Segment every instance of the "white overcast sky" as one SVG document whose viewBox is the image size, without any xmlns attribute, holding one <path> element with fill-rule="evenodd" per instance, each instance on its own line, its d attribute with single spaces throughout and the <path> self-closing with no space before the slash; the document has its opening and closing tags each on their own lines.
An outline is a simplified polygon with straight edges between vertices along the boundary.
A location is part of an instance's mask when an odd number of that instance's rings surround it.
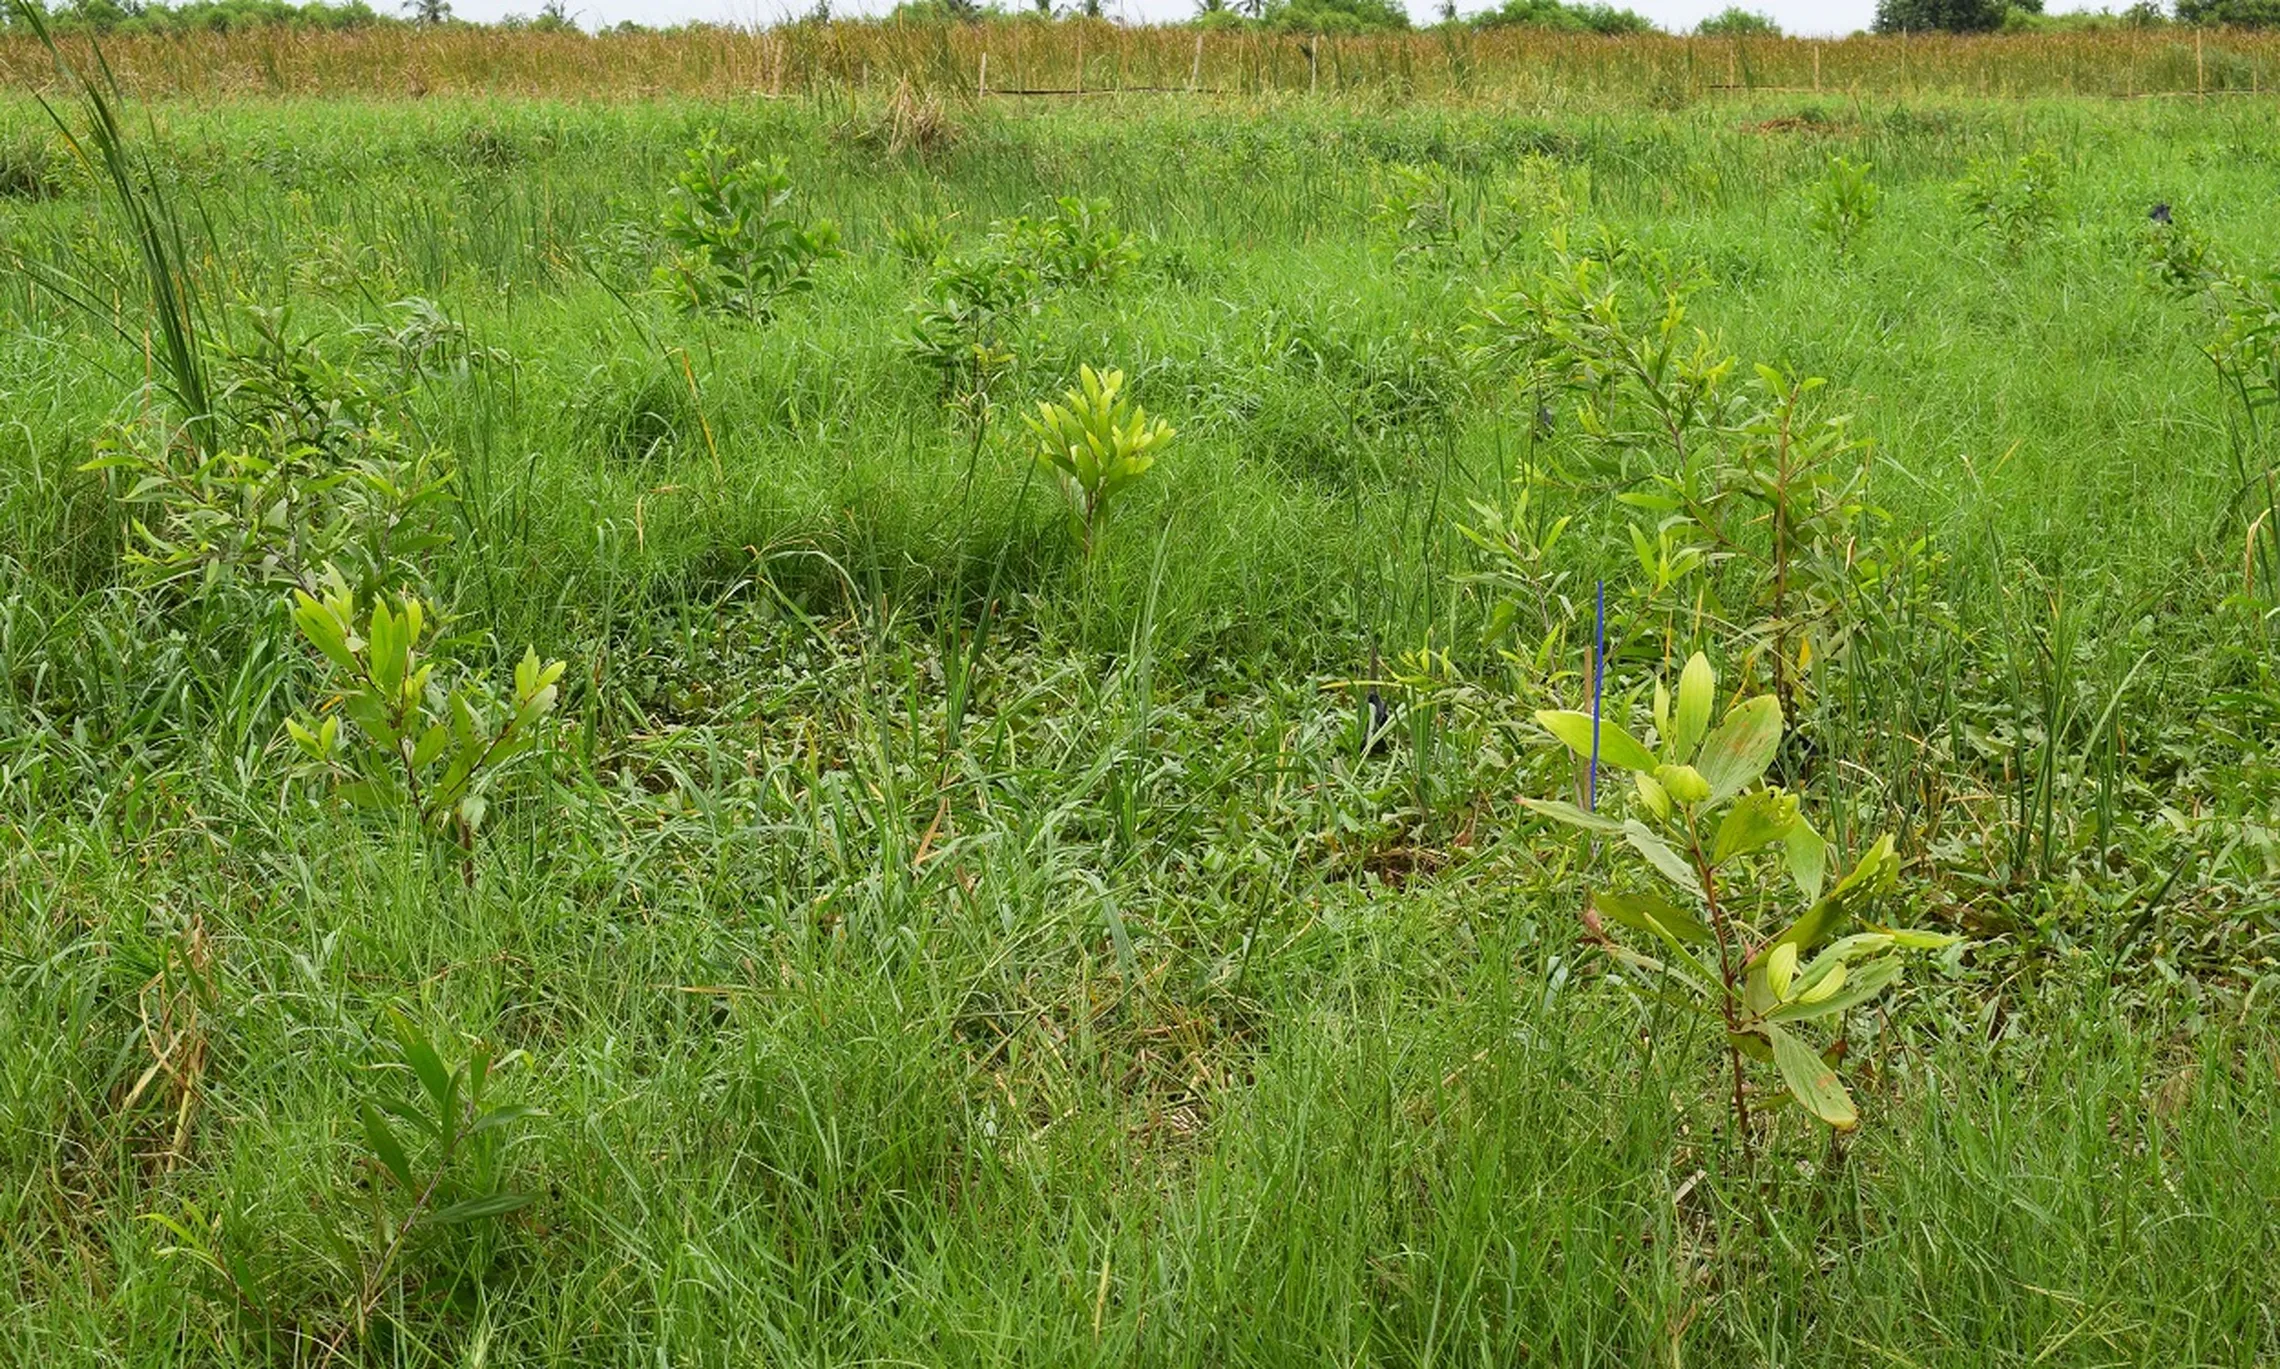
<svg viewBox="0 0 2280 1369">
<path fill-rule="evenodd" d="M 696 20 L 745 24 L 770 21 L 811 9 L 813 0 L 566 0 L 566 7 L 584 27 L 594 27 L 631 19 L 651 25 Z M 1745 7 L 1769 14 L 1790 34 L 1836 35 L 1868 27 L 1876 0 L 1740 0 Z M 1670 30 L 1682 30 L 1725 8 L 1732 0 L 1616 0 Z M 1103 0 L 1107 12 L 1134 21 L 1183 19 L 1194 12 L 1194 0 Z M 470 20 L 493 20 L 510 13 L 535 14 L 540 0 L 454 0 L 454 13 Z M 832 0 L 834 12 L 881 12 L 891 7 L 893 0 Z M 2081 0 L 2052 0 L 2051 11 L 2107 7 Z M 1435 7 L 1429 0 L 1408 0 L 1412 15 L 1426 21 Z M 1490 7 L 1494 0 L 1458 0 L 1461 13 Z M 376 8 L 386 8 L 389 0 L 372 0 Z M 2128 0 L 2113 0 L 2113 9 L 2125 7 Z"/>
</svg>

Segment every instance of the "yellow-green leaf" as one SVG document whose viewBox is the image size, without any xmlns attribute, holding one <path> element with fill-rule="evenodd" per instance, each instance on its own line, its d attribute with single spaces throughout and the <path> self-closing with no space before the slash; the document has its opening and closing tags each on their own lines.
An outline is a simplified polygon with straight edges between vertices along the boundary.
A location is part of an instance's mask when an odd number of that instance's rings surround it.
<svg viewBox="0 0 2280 1369">
<path fill-rule="evenodd" d="M 1803 1040 L 1770 1022 L 1763 1029 L 1772 1047 L 1774 1061 L 1792 1095 L 1809 1112 L 1833 1128 L 1842 1131 L 1854 1129 L 1858 1121 L 1857 1109 L 1831 1066 Z"/>
<path fill-rule="evenodd" d="M 1618 725 L 1602 720 L 1598 726 L 1598 759 L 1604 764 L 1631 771 L 1652 771 L 1657 762 L 1652 754 Z M 1577 755 L 1589 759 L 1593 754 L 1593 720 L 1589 714 L 1568 710 L 1540 710 L 1535 715 L 1536 721 Z"/>
<path fill-rule="evenodd" d="M 1796 823 L 1796 804 L 1793 798 L 1771 789 L 1762 789 L 1744 794 L 1729 808 L 1720 824 L 1713 845 L 1712 864 L 1721 864 L 1734 857 L 1760 849 L 1785 836 Z"/>
<path fill-rule="evenodd" d="M 1573 804 L 1555 800 L 1540 800 L 1523 798 L 1521 804 L 1531 810 L 1565 824 L 1610 834 L 1622 831 L 1621 822 L 1585 810 Z"/>
<path fill-rule="evenodd" d="M 1660 873 L 1697 899 L 1702 898 L 1702 889 L 1696 873 L 1668 843 L 1643 824 L 1634 819 L 1623 824 L 1623 833 L 1627 841 Z"/>
<path fill-rule="evenodd" d="M 1692 760 L 1696 746 L 1705 735 L 1711 718 L 1715 688 L 1715 673 L 1704 654 L 1697 652 L 1691 656 L 1681 675 L 1673 733 L 1669 741 L 1670 759 L 1682 762 Z"/>
<path fill-rule="evenodd" d="M 1780 742 L 1783 720 L 1778 701 L 1772 695 L 1762 695 L 1735 706 L 1703 744 L 1696 766 L 1711 786 L 1711 803 L 1721 803 L 1758 780 L 1772 761 Z"/>
<path fill-rule="evenodd" d="M 1710 944 L 1714 939 L 1711 930 L 1692 914 L 1656 894 L 1597 891 L 1591 895 L 1592 905 L 1612 921 L 1674 943 Z"/>
<path fill-rule="evenodd" d="M 1777 945 L 1769 954 L 1766 963 L 1767 982 L 1769 990 L 1776 1001 L 1786 1001 L 1790 996 L 1798 959 L 1796 946 L 1790 944 Z"/>
</svg>

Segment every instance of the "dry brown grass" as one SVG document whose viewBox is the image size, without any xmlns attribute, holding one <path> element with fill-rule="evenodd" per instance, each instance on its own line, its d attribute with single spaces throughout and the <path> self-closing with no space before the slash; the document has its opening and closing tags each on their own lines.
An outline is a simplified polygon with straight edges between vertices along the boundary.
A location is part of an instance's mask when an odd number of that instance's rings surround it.
<svg viewBox="0 0 2280 1369">
<path fill-rule="evenodd" d="M 976 86 L 987 53 L 991 95 L 1151 90 L 1244 93 L 1306 90 L 1367 96 L 1547 100 L 1591 96 L 1677 104 L 1738 88 L 1872 95 L 2133 96 L 2209 92 L 2270 93 L 2280 72 L 2280 34 L 2118 30 L 1974 37 L 1722 40 L 1660 36 L 1616 38 L 1513 31 L 1305 40 L 1297 36 L 1076 22 L 996 22 L 962 27 L 867 24 L 800 25 L 763 32 L 718 29 L 606 37 L 469 28 L 430 31 L 393 27 L 337 35 L 279 30 L 111 40 L 106 53 L 128 88 L 145 96 L 346 95 L 389 97 L 460 94 L 619 99 L 675 95 L 725 97 L 897 91 L 907 113 Z M 15 90 L 45 88 L 54 78 L 48 56 L 27 38 L 0 39 L 0 82 Z"/>
</svg>

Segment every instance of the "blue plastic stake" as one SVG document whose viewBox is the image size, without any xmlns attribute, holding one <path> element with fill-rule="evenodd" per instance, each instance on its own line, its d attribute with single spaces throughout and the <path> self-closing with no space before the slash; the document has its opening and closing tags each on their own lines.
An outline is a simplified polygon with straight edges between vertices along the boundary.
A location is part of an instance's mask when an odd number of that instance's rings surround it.
<svg viewBox="0 0 2280 1369">
<path fill-rule="evenodd" d="M 1596 786 L 1599 763 L 1605 640 L 1604 579 L 1597 581 L 1593 665 L 1592 748 L 1588 778 L 1588 806 L 1596 812 Z"/>
</svg>

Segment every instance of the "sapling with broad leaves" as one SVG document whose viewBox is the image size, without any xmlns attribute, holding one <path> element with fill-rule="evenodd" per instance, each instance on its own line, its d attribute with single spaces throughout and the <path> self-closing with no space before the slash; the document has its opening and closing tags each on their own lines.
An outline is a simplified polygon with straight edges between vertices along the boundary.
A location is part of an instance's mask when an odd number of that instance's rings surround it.
<svg viewBox="0 0 2280 1369">
<path fill-rule="evenodd" d="M 1072 518 L 1088 555 L 1094 547 L 1098 526 L 1105 515 L 1111 495 L 1140 478 L 1153 464 L 1157 454 L 1176 434 L 1162 419 L 1150 420 L 1144 410 L 1121 395 L 1125 376 L 1118 369 L 1099 373 L 1088 365 L 1080 368 L 1080 387 L 1066 392 L 1064 405 L 1041 401 L 1036 415 L 1025 419 L 1036 443 L 1036 459 L 1059 477 L 1071 504 Z"/>
<path fill-rule="evenodd" d="M 827 220 L 803 221 L 794 212 L 794 188 L 785 159 L 754 160 L 709 133 L 700 146 L 687 150 L 661 220 L 662 236 L 674 255 L 655 273 L 659 286 L 691 312 L 723 313 L 765 323 L 783 297 L 810 289 L 815 265 L 839 253 L 837 228 Z"/>
<path fill-rule="evenodd" d="M 322 597 L 295 589 L 292 616 L 301 633 L 328 661 L 338 707 L 318 720 L 288 719 L 288 732 L 307 757 L 339 779 L 342 796 L 365 806 L 408 806 L 430 828 L 451 834 L 468 851 L 488 809 L 487 790 L 500 772 L 536 747 L 542 725 L 555 708 L 564 661 L 541 662 L 533 649 L 516 665 L 512 698 L 502 703 L 469 680 L 447 691 L 434 679 L 436 664 L 421 648 L 431 623 L 419 599 L 404 595 L 394 610 L 380 597 L 361 621 L 355 592 L 329 569 Z M 366 745 L 352 748 L 339 725 L 345 715 Z"/>
<path fill-rule="evenodd" d="M 1788 1094 L 1816 1119 L 1839 1131 L 1856 1127 L 1859 1112 L 1836 1072 L 1841 1051 L 1815 1046 L 1805 1035 L 1809 1023 L 1842 1029 L 1845 1013 L 1876 1000 L 1900 980 L 1907 952 L 1937 950 L 1956 943 L 1952 935 L 1881 925 L 1869 915 L 1895 887 L 1899 862 L 1889 835 L 1876 840 L 1849 873 L 1825 889 L 1829 847 L 1799 811 L 1796 797 L 1761 781 L 1783 735 L 1782 708 L 1770 693 L 1737 701 L 1713 727 L 1716 676 L 1699 652 L 1683 668 L 1675 700 L 1659 680 L 1652 698 L 1657 747 L 1651 750 L 1615 723 L 1578 711 L 1538 712 L 1538 723 L 1577 755 L 1632 774 L 1632 794 L 1622 818 L 1561 801 L 1523 800 L 1538 814 L 1623 842 L 1662 887 L 1639 881 L 1590 891 L 1584 917 L 1588 933 L 1618 962 L 1653 977 L 1662 997 L 1713 1020 L 1725 1035 L 1737 1129 L 1749 1146 L 1751 1107 L 1745 1059 L 1773 1064 Z M 1753 911 L 1777 905 L 1767 886 L 1783 865 L 1807 906 L 1802 914 L 1778 926 Z M 1649 939 L 1647 950 L 1618 939 L 1616 929 Z"/>
</svg>

